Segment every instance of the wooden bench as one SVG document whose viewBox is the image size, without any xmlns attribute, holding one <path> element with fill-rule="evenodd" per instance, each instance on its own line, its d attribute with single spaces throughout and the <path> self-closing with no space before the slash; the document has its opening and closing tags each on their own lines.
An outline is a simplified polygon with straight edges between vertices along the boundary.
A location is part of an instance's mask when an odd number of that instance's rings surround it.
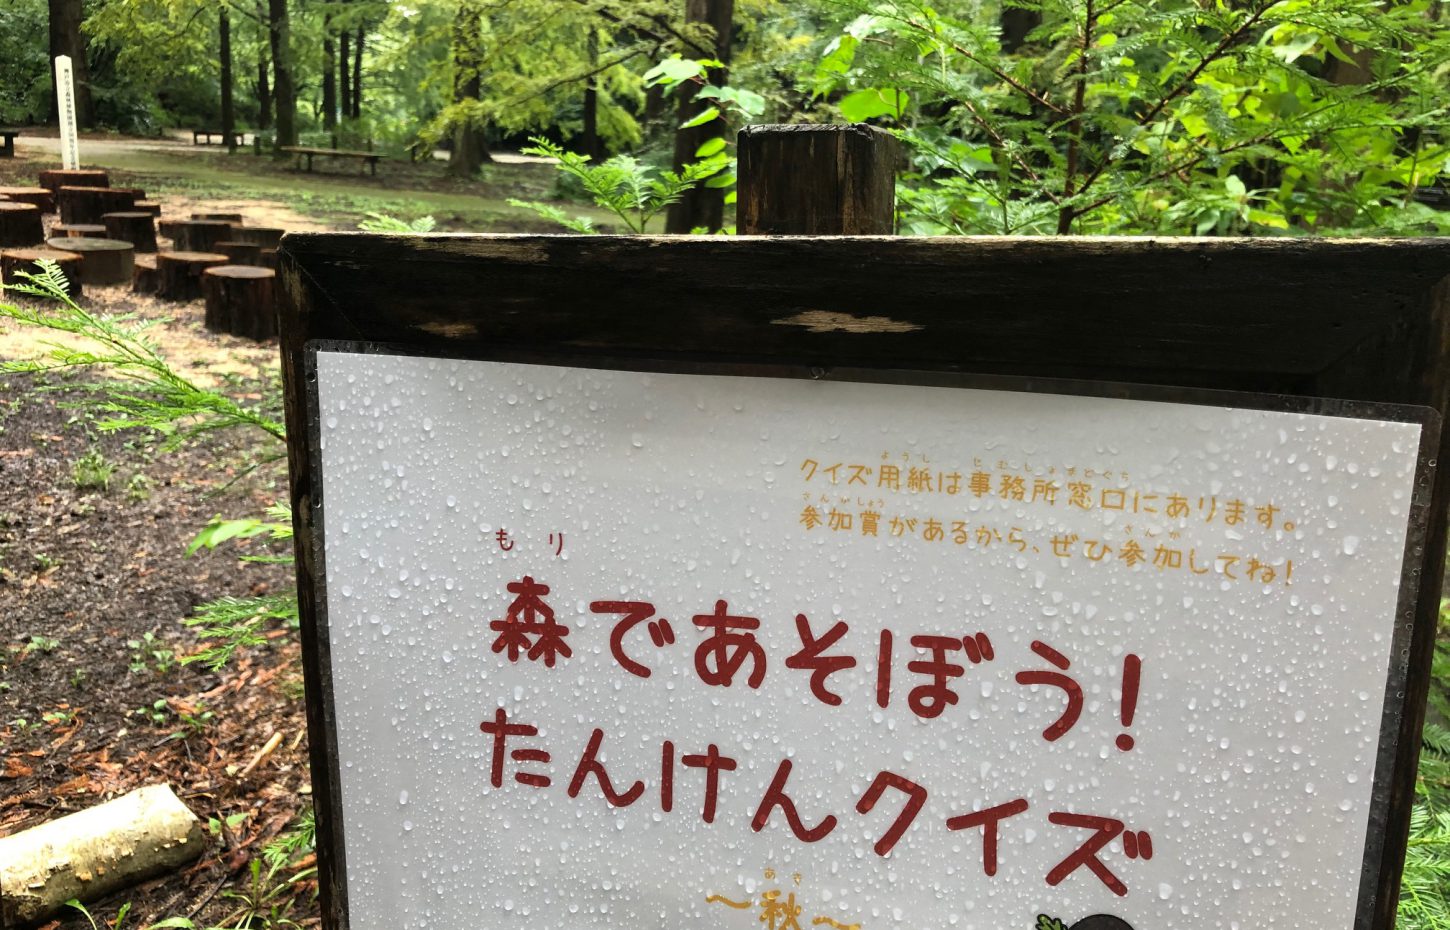
<svg viewBox="0 0 1450 930">
<path fill-rule="evenodd" d="M 282 146 L 280 150 L 298 156 L 298 168 L 302 167 L 302 160 L 306 159 L 306 171 L 312 172 L 314 156 L 323 156 L 339 158 L 351 158 L 365 161 L 375 177 L 377 164 L 384 156 L 378 153 L 333 149 L 292 146 Z"/>
<path fill-rule="evenodd" d="M 220 130 L 213 130 L 193 129 L 193 145 L 212 144 L 212 137 L 219 137 L 221 144 L 226 144 L 227 138 L 226 133 Z M 236 145 L 243 145 L 246 133 L 242 131 L 234 131 L 232 135 Z"/>
<path fill-rule="evenodd" d="M 15 154 L 15 146 L 14 139 L 22 133 L 19 129 L 0 128 L 0 139 L 3 139 L 3 144 L 0 144 L 0 157 L 13 158 Z"/>
</svg>

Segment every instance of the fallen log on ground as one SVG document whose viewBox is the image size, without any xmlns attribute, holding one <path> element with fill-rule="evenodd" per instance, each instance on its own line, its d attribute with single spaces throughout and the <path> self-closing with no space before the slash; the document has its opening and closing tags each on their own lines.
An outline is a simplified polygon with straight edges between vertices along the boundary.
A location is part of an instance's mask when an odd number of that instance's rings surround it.
<svg viewBox="0 0 1450 930">
<path fill-rule="evenodd" d="M 33 924 L 61 910 L 70 898 L 87 902 L 175 868 L 200 856 L 204 846 L 201 822 L 166 785 L 150 785 L 112 801 L 0 839 L 0 924 L 11 927 Z"/>
</svg>

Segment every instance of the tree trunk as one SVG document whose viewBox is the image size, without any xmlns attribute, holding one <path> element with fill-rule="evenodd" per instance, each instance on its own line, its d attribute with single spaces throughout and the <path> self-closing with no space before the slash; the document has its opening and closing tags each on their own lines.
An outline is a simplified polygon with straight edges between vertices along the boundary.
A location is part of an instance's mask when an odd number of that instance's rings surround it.
<svg viewBox="0 0 1450 930">
<path fill-rule="evenodd" d="M 687 233 L 698 227 L 714 232 L 723 226 L 725 190 L 699 186 L 686 192 L 683 197 L 668 209 L 666 233 Z M 734 0 L 686 0 L 686 21 L 708 24 L 715 32 L 715 57 L 728 67 L 731 47 Z M 676 171 L 695 159 L 695 152 L 705 141 L 724 135 L 727 127 L 723 120 L 717 119 L 701 125 L 676 132 L 673 165 Z M 687 83 L 678 91 L 678 117 L 681 125 L 705 109 L 709 102 L 694 100 L 697 87 Z M 724 82 L 727 73 L 723 68 L 711 73 L 711 82 Z"/>
<path fill-rule="evenodd" d="M 480 99 L 482 91 L 480 70 L 482 62 L 481 45 L 481 13 L 466 0 L 460 6 L 454 22 L 451 52 L 454 70 L 454 102 Z M 483 130 L 470 120 L 457 123 L 453 130 L 453 144 L 449 162 L 449 172 L 455 176 L 472 177 L 476 175 L 482 164 L 492 160 L 487 148 Z"/>
<path fill-rule="evenodd" d="M 276 121 L 276 146 L 295 146 L 298 140 L 296 121 L 296 94 L 292 70 L 292 60 L 290 44 L 290 26 L 287 0 L 268 0 L 271 51 L 273 63 L 273 87 Z"/>
<path fill-rule="evenodd" d="M 1038 10 L 1003 5 L 999 15 L 1000 37 L 1001 48 L 1004 53 L 1016 53 L 1025 42 L 1028 34 L 1042 24 L 1042 13 Z"/>
<path fill-rule="evenodd" d="M 49 0 L 49 48 L 53 74 L 54 57 L 65 55 L 72 59 L 75 97 L 76 120 L 79 127 L 91 127 L 94 122 L 90 92 L 86 42 L 82 27 L 84 16 L 81 0 Z M 59 110 L 56 89 L 52 86 L 51 101 L 52 120 L 59 122 Z"/>
<path fill-rule="evenodd" d="M 266 130 L 272 128 L 272 97 L 269 76 L 270 67 L 266 50 L 269 44 L 259 32 L 259 40 L 257 48 L 257 98 L 259 110 L 257 124 L 259 129 Z M 256 14 L 260 30 L 268 31 L 266 10 L 261 0 L 256 1 Z"/>
<path fill-rule="evenodd" d="M 349 115 L 354 119 L 361 119 L 362 97 L 362 66 L 366 33 L 363 24 L 357 27 L 353 49 L 354 58 L 352 66 L 352 86 L 353 98 Z"/>
<path fill-rule="evenodd" d="M 352 109 L 351 70 L 350 66 L 351 56 L 351 35 L 349 31 L 344 29 L 339 34 L 339 60 L 340 102 L 341 112 L 344 117 L 350 116 Z"/>
<path fill-rule="evenodd" d="M 581 144 L 581 152 L 597 162 L 603 156 L 603 148 L 598 133 L 598 74 L 591 74 L 586 82 L 583 100 L 583 124 Z M 597 67 L 598 57 L 598 35 L 591 27 L 588 38 L 588 61 L 591 71 Z"/>
<path fill-rule="evenodd" d="M 224 4 L 219 11 L 219 39 L 221 82 L 221 127 L 230 154 L 235 154 L 236 149 L 235 130 L 236 124 L 233 94 L 233 66 L 229 12 Z"/>
<path fill-rule="evenodd" d="M 336 50 L 330 31 L 327 31 L 323 41 L 323 66 L 322 85 L 323 97 L 322 101 L 324 130 L 335 130 L 337 123 L 337 109 Z M 330 29 L 325 23 L 324 30 Z"/>
</svg>

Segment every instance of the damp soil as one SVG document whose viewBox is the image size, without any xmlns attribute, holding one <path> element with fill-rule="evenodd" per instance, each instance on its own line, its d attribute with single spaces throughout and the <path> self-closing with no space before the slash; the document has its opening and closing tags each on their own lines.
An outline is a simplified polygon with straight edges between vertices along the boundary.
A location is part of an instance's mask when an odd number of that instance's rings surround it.
<svg viewBox="0 0 1450 930">
<path fill-rule="evenodd" d="M 112 799 L 143 785 L 167 783 L 208 827 L 205 852 L 197 862 L 89 906 L 102 927 L 129 901 L 128 929 L 170 917 L 190 917 L 199 928 L 220 925 L 237 913 L 253 859 L 310 804 L 310 791 L 296 633 L 279 621 L 265 626 L 266 645 L 241 650 L 222 670 L 187 661 L 207 644 L 184 622 L 198 605 L 214 599 L 287 592 L 292 586 L 291 565 L 241 562 L 239 555 L 286 554 L 263 537 L 186 556 L 187 545 L 212 516 L 251 517 L 275 500 L 284 477 L 275 466 L 246 474 L 249 463 L 275 449 L 253 436 L 220 434 L 176 452 L 161 452 L 144 435 L 102 432 L 74 403 L 86 397 L 83 381 L 16 373 L 0 376 L 0 837 Z M 317 921 L 305 860 L 279 871 L 278 880 L 304 875 L 288 892 L 298 898 L 291 917 L 306 925 Z M 70 911 L 42 927 L 89 928 L 86 917 Z M 78 462 L 88 461 L 110 475 L 104 486 Z"/>
</svg>

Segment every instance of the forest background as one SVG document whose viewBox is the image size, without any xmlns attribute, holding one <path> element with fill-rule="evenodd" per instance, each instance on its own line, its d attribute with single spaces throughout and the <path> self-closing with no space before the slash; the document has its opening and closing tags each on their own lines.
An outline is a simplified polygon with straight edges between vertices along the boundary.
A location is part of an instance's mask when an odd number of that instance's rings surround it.
<svg viewBox="0 0 1450 930">
<path fill-rule="evenodd" d="M 595 160 L 615 155 L 674 169 L 710 158 L 702 200 L 674 210 L 673 231 L 727 227 L 732 135 L 742 124 L 871 121 L 900 134 L 911 156 L 900 189 L 902 233 L 1279 235 L 1430 234 L 1445 232 L 1446 110 L 1450 87 L 1447 4 L 1436 0 L 979 0 L 317 0 L 10 0 L 0 12 L 0 123 L 44 122 L 53 110 L 48 62 L 57 53 L 82 61 L 79 112 L 83 125 L 151 135 L 169 127 L 258 129 L 265 145 L 324 144 L 425 157 L 441 146 L 457 175 L 474 176 L 497 144 L 515 147 L 538 134 Z"/>
</svg>

